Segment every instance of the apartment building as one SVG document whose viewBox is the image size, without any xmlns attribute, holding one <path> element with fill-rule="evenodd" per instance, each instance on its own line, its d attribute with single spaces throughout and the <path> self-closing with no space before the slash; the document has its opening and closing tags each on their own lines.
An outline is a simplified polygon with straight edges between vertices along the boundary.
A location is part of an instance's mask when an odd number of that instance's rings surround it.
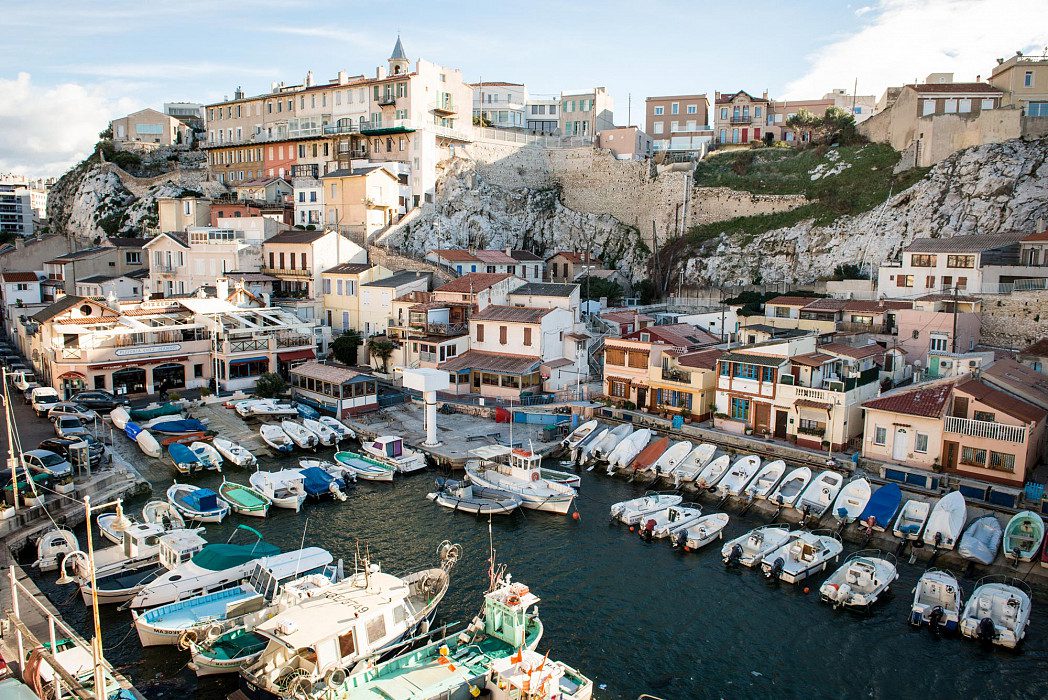
<svg viewBox="0 0 1048 700">
<path fill-rule="evenodd" d="M 526 281 L 542 281 L 546 265 L 542 258 L 528 251 L 508 248 L 503 250 L 479 250 L 439 249 L 428 252 L 425 257 L 427 261 L 446 266 L 460 275 L 479 272 L 493 274 L 505 274 L 514 275 Z"/>
<path fill-rule="evenodd" d="M 597 132 L 596 148 L 609 150 L 618 160 L 644 160 L 651 157 L 654 153 L 652 139 L 644 132 L 635 126 L 625 126 L 606 129 Z"/>
<path fill-rule="evenodd" d="M 437 368 L 439 364 L 465 353 L 470 347 L 469 322 L 472 306 L 466 301 L 435 301 L 431 292 L 413 291 L 393 300 L 392 319 L 388 334 L 397 340 L 399 347 L 394 357 L 394 366 L 417 368 Z"/>
<path fill-rule="evenodd" d="M 559 128 L 562 135 L 573 136 L 594 137 L 597 132 L 614 127 L 613 111 L 614 112 L 613 100 L 605 87 L 598 87 L 588 90 L 573 90 L 560 93 L 560 102 Z"/>
<path fill-rule="evenodd" d="M 343 234 L 330 230 L 286 230 L 262 241 L 262 263 L 260 272 L 274 278 L 272 297 L 274 304 L 285 309 L 306 321 L 318 320 L 324 318 L 322 286 L 322 270 L 333 264 L 344 263 L 367 263 L 367 252 Z"/>
<path fill-rule="evenodd" d="M 204 287 L 213 287 L 217 279 L 233 271 L 257 271 L 263 264 L 262 244 L 266 236 L 275 234 L 275 223 L 267 220 L 255 219 L 258 224 L 268 223 L 269 227 L 246 225 L 251 219 L 227 219 L 228 226 L 194 226 L 185 231 L 167 231 L 148 240 L 143 247 L 149 269 L 148 292 L 153 295 L 167 297 L 193 293 Z"/>
<path fill-rule="evenodd" d="M 290 183 L 282 177 L 262 177 L 237 182 L 231 187 L 238 200 L 245 200 L 270 204 L 284 204 L 292 194 L 292 187 Z"/>
<path fill-rule="evenodd" d="M 124 238 L 107 239 L 107 245 L 94 246 L 80 250 L 67 253 L 45 262 L 43 271 L 46 277 L 43 283 L 44 301 L 56 300 L 64 294 L 74 294 L 76 280 L 90 275 L 123 275 L 143 269 L 146 265 L 144 247 L 146 239 Z"/>
<path fill-rule="evenodd" d="M 701 94 L 647 97 L 645 105 L 645 132 L 651 137 L 653 151 L 700 155 L 702 156 L 713 138 L 714 132 L 709 117 L 710 104 L 706 93 Z"/>
<path fill-rule="evenodd" d="M 1001 99 L 1002 106 L 1013 106 L 1019 108 L 1026 117 L 1048 117 L 1048 52 L 1037 55 L 1026 55 L 1018 52 L 1007 59 L 997 59 L 997 64 L 993 67 L 988 82 L 1002 92 Z"/>
<path fill-rule="evenodd" d="M 393 317 L 394 301 L 412 292 L 427 292 L 432 284 L 432 273 L 414 270 L 403 270 L 386 277 L 381 277 L 372 281 L 361 283 L 359 289 L 359 319 L 357 329 L 366 337 L 388 334 L 395 322 Z"/>
<path fill-rule="evenodd" d="M 158 231 L 163 232 L 183 232 L 192 227 L 201 227 L 210 225 L 211 221 L 210 209 L 211 202 L 210 198 L 185 196 L 183 197 L 157 197 L 158 217 Z"/>
<path fill-rule="evenodd" d="M 876 113 L 877 95 L 859 95 L 849 90 L 842 88 L 835 88 L 823 95 L 823 100 L 832 101 L 832 105 L 852 114 L 857 124 Z"/>
<path fill-rule="evenodd" d="M 695 366 L 689 369 L 678 367 L 680 358 L 719 343 L 719 339 L 694 326 L 686 324 L 668 324 L 659 326 L 649 325 L 636 329 L 632 326 L 618 338 L 606 338 L 604 348 L 604 381 L 605 393 L 608 397 L 630 403 L 640 409 L 658 411 L 690 412 L 697 415 L 707 413 L 707 409 L 713 400 L 712 392 L 704 393 L 712 384 L 700 370 L 716 362 L 703 354 L 683 363 L 693 362 Z M 667 393 L 659 394 L 659 389 L 665 389 Z M 716 350 L 717 358 L 723 353 Z"/>
<path fill-rule="evenodd" d="M 383 165 L 369 165 L 350 169 L 339 169 L 328 173 L 320 179 L 323 191 L 323 205 L 328 223 L 342 232 L 356 234 L 365 240 L 372 234 L 394 223 L 400 216 L 400 182 L 396 174 Z"/>
<path fill-rule="evenodd" d="M 559 115 L 561 104 L 557 96 L 542 98 L 531 96 L 525 105 L 526 119 L 526 128 L 531 132 L 539 134 L 554 135 L 560 134 L 560 124 Z"/>
<path fill-rule="evenodd" d="M 473 121 L 484 127 L 527 129 L 527 106 L 529 99 L 527 87 L 523 84 L 507 82 L 490 81 L 473 83 L 469 85 L 473 90 Z"/>
<path fill-rule="evenodd" d="M 1044 374 L 1048 374 L 1048 338 L 1042 338 L 1022 349 L 1016 356 L 1017 361 L 1039 373 Z"/>
<path fill-rule="evenodd" d="M 746 144 L 753 140 L 761 140 L 771 104 L 766 90 L 761 97 L 754 97 L 744 90 L 733 93 L 715 92 L 713 122 L 716 144 Z"/>
<path fill-rule="evenodd" d="M 13 234 L 18 236 L 29 237 L 33 235 L 35 230 L 35 216 L 32 204 L 32 194 L 28 185 L 13 183 L 0 183 L 0 232 Z"/>
<path fill-rule="evenodd" d="M 172 102 L 163 104 L 163 113 L 180 121 L 192 130 L 201 131 L 204 129 L 205 121 L 205 108 L 203 104 L 191 102 Z"/>
<path fill-rule="evenodd" d="M 437 287 L 433 291 L 433 300 L 441 301 L 467 302 L 475 312 L 481 310 L 490 305 L 508 305 L 509 295 L 512 290 L 525 284 L 524 280 L 509 273 L 501 273 L 471 272 Z"/>
<path fill-rule="evenodd" d="M 587 251 L 559 251 L 546 259 L 546 279 L 551 282 L 566 283 L 574 282 L 585 271 L 604 269 L 604 265 L 597 256 Z"/>
<path fill-rule="evenodd" d="M 343 263 L 322 271 L 321 278 L 323 299 L 324 319 L 327 326 L 343 332 L 350 330 L 363 331 L 360 290 L 362 285 L 394 276 L 394 272 L 382 266 L 368 263 Z"/>
<path fill-rule="evenodd" d="M 178 119 L 156 110 L 147 108 L 110 121 L 113 143 L 118 147 L 134 147 L 153 148 L 188 143 L 191 137 L 191 129 Z"/>
<path fill-rule="evenodd" d="M 970 352 L 978 343 L 980 338 L 982 301 L 978 298 L 956 295 L 933 295 L 916 298 L 911 309 L 900 309 L 895 312 L 896 329 L 894 335 L 895 346 L 905 352 L 907 363 L 921 362 L 921 366 L 927 367 L 927 354 L 932 351 L 957 353 Z"/>
</svg>

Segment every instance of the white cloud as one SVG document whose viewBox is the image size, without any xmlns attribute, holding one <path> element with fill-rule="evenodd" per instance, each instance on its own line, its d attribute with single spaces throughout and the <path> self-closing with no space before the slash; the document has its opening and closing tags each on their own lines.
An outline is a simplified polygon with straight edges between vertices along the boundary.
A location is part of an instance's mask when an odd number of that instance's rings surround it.
<svg viewBox="0 0 1048 700">
<path fill-rule="evenodd" d="M 0 93 L 6 97 L 0 101 L 0 121 L 5 126 L 0 131 L 0 172 L 16 172 L 34 176 L 57 176 L 87 155 L 112 118 L 141 107 L 131 98 L 112 95 L 101 87 L 67 83 L 44 88 L 33 84 L 29 73 L 22 72 L 14 79 L 0 78 Z"/>
<path fill-rule="evenodd" d="M 149 79 L 160 82 L 180 82 L 192 77 L 243 75 L 258 77 L 274 75 L 274 68 L 251 65 L 239 65 L 217 62 L 191 61 L 189 62 L 145 62 L 94 64 L 77 64 L 58 67 L 64 72 L 79 75 L 86 75 L 114 79 Z"/>
<path fill-rule="evenodd" d="M 987 78 L 998 57 L 1008 57 L 1018 50 L 1040 52 L 1048 42 L 1048 0 L 880 0 L 872 8 L 861 7 L 855 12 L 863 21 L 863 27 L 856 33 L 828 44 L 809 57 L 810 68 L 805 75 L 787 84 L 783 97 L 789 99 L 817 98 L 833 88 L 851 88 L 857 77 L 859 93 L 880 95 L 886 87 L 908 83 L 934 72 L 954 72 L 956 80 L 974 81 L 977 75 Z"/>
</svg>

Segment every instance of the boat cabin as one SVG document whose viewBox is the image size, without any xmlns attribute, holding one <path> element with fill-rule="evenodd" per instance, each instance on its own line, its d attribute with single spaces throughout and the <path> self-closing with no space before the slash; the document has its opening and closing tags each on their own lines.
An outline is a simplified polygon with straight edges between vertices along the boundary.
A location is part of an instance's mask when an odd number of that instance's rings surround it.
<svg viewBox="0 0 1048 700">
<path fill-rule="evenodd" d="M 527 634 L 527 610 L 540 602 L 539 597 L 530 592 L 529 587 L 521 583 L 510 583 L 485 594 L 485 634 L 498 639 L 514 647 L 524 647 Z"/>
<path fill-rule="evenodd" d="M 375 455 L 387 458 L 392 460 L 396 460 L 404 456 L 404 451 L 403 438 L 396 436 L 378 436 L 374 440 L 367 444 L 368 451 Z"/>
<path fill-rule="evenodd" d="M 194 555 L 202 551 L 207 542 L 195 531 L 182 530 L 165 534 L 159 538 L 159 561 L 166 569 L 171 570 L 180 565 L 191 560 Z"/>
<path fill-rule="evenodd" d="M 160 542 L 161 538 L 167 531 L 163 525 L 150 523 L 137 523 L 122 531 L 122 544 L 124 556 L 131 559 L 146 555 L 152 551 Z"/>
<path fill-rule="evenodd" d="M 473 449 L 469 452 L 484 462 L 493 463 L 499 467 L 498 471 L 525 481 L 537 481 L 541 476 L 540 470 L 542 461 L 542 456 L 529 450 L 498 445 L 492 445 Z"/>
<path fill-rule="evenodd" d="M 564 664 L 547 659 L 545 655 L 523 648 L 517 654 L 493 661 L 488 675 L 487 688 L 490 700 L 513 700 L 519 698 L 527 698 L 535 700 L 572 700 L 577 697 L 589 697 L 589 693 L 578 693 L 590 685 L 590 681 L 579 675 L 573 675 Z"/>
</svg>

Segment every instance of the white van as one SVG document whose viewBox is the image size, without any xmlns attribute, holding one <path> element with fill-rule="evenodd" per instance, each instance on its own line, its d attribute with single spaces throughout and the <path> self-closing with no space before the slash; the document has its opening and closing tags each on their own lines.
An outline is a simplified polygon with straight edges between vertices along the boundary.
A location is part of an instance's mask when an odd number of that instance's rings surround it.
<svg viewBox="0 0 1048 700">
<path fill-rule="evenodd" d="M 39 418 L 45 416 L 54 405 L 60 402 L 60 397 L 58 391 L 51 387 L 38 387 L 32 390 L 30 402 L 33 410 Z"/>
</svg>

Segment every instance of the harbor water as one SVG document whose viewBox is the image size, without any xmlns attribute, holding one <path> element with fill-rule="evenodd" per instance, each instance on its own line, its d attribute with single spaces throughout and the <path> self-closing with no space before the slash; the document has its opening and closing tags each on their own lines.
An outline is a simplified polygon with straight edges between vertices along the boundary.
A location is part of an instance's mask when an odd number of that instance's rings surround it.
<svg viewBox="0 0 1048 700">
<path fill-rule="evenodd" d="M 578 504 L 580 519 L 530 511 L 494 518 L 492 529 L 498 560 L 542 598 L 539 609 L 547 630 L 539 650 L 578 668 L 596 682 L 595 698 L 634 698 L 645 692 L 664 698 L 940 698 L 1036 698 L 1048 696 L 1048 601 L 1037 595 L 1027 640 L 1018 652 L 986 648 L 968 639 L 935 637 L 926 630 L 913 630 L 906 624 L 912 589 L 923 569 L 900 560 L 900 576 L 889 597 L 866 614 L 849 613 L 818 602 L 817 588 L 825 573 L 798 586 L 769 584 L 756 570 L 726 570 L 719 557 L 720 542 L 696 553 L 682 554 L 663 541 L 647 543 L 618 523 L 609 525 L 610 504 L 643 494 L 644 487 L 597 473 L 584 473 Z M 220 525 L 207 525 L 206 539 L 223 542 L 240 522 L 261 530 L 267 540 L 289 551 L 305 544 L 324 547 L 350 566 L 359 542 L 387 572 L 400 573 L 434 565 L 438 546 L 445 539 L 462 544 L 464 556 L 452 574 L 452 586 L 438 612 L 437 623 L 466 622 L 477 612 L 487 580 L 488 521 L 445 509 L 426 500 L 436 473 L 424 472 L 386 484 L 363 482 L 350 492 L 347 502 L 307 503 L 300 514 L 274 508 L 266 520 L 233 516 Z M 236 686 L 233 677 L 196 678 L 186 666 L 187 655 L 173 647 L 140 648 L 129 612 L 103 608 L 104 642 L 107 658 L 149 698 L 194 697 L 200 700 L 222 699 Z M 90 615 L 74 588 L 55 585 L 55 574 L 32 574 L 69 622 L 88 636 Z M 161 498 L 172 480 L 168 468 L 151 459 L 142 471 L 154 481 L 154 498 Z M 758 516 L 739 517 L 729 508 L 728 538 L 764 523 Z M 186 479 L 216 489 L 222 477 L 209 474 Z M 246 483 L 247 471 L 229 468 L 228 479 Z M 975 580 L 963 580 L 965 596 L 972 592 Z M 140 511 L 143 501 L 127 505 L 129 513 Z M 272 460 L 262 468 L 283 466 Z M 846 544 L 845 556 L 857 548 Z"/>
</svg>

